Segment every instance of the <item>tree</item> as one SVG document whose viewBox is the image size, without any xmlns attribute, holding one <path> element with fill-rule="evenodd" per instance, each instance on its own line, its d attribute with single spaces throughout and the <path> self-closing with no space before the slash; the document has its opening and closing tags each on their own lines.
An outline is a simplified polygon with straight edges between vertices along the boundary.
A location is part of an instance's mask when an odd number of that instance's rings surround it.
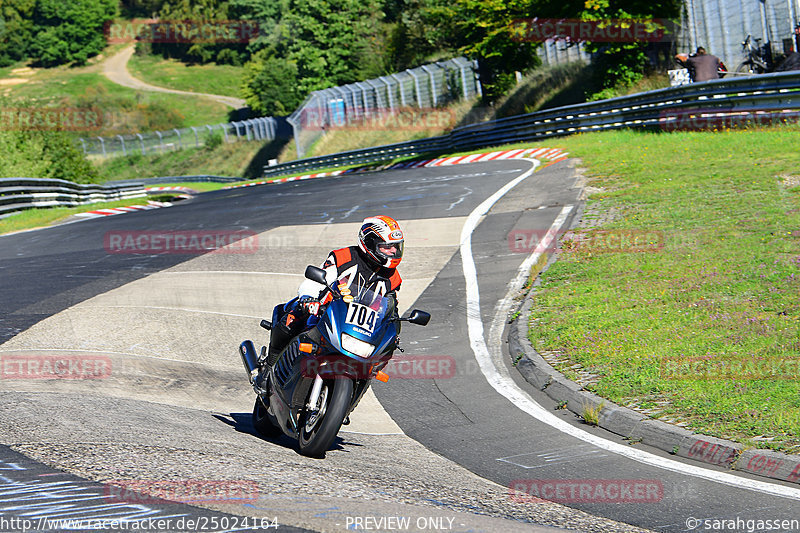
<svg viewBox="0 0 800 533">
<path fill-rule="evenodd" d="M 118 3 L 114 0 L 36 0 L 33 12 L 33 35 L 29 49 L 30 56 L 43 66 L 52 66 L 72 62 L 83 65 L 88 58 L 101 52 L 106 44 L 103 28 L 106 22 L 112 20 L 116 13 Z"/>
<path fill-rule="evenodd" d="M 284 115 L 290 113 L 312 91 L 380 76 L 385 73 L 383 35 L 380 30 L 379 22 L 382 16 L 377 0 L 289 0 L 286 11 L 271 33 L 261 44 L 263 48 L 258 51 L 247 65 L 243 93 L 248 104 L 259 113 Z"/>
<path fill-rule="evenodd" d="M 289 114 L 300 105 L 305 95 L 298 92 L 298 72 L 297 65 L 289 60 L 269 55 L 268 50 L 263 50 L 255 54 L 252 61 L 247 64 L 242 85 L 242 95 L 252 110 L 258 114 L 273 116 L 284 116 Z"/>
<path fill-rule="evenodd" d="M 120 0 L 120 10 L 124 18 L 147 18 L 154 17 L 162 8 L 166 0 Z"/>
<path fill-rule="evenodd" d="M 241 58 L 246 47 L 246 43 L 232 43 L 204 41 L 189 31 L 182 37 L 188 42 L 160 42 L 152 43 L 149 48 L 154 53 L 192 63 L 206 63 L 216 61 L 222 63 L 241 64 Z M 186 22 L 195 29 L 201 28 L 207 24 L 212 26 L 228 19 L 228 2 L 224 0 L 179 0 L 173 3 L 165 2 L 158 15 L 159 20 L 173 24 L 181 22 Z M 147 50 L 146 46 L 142 49 Z"/>
<path fill-rule="evenodd" d="M 284 17 L 286 42 L 286 57 L 297 64 L 300 94 L 305 94 L 318 89 L 354 82 L 383 74 L 368 58 L 372 52 L 371 41 L 379 38 L 378 22 L 382 16 L 377 0 L 290 0 L 289 10 Z"/>
<path fill-rule="evenodd" d="M 588 52 L 596 54 L 594 63 L 596 80 L 594 85 L 604 89 L 590 98 L 596 99 L 608 96 L 614 88 L 631 86 L 642 78 L 649 65 L 649 59 L 646 53 L 649 43 L 645 41 L 610 42 L 588 42 L 586 48 Z M 676 19 L 680 15 L 681 5 L 680 0 L 585 0 L 584 7 L 580 14 L 580 19 L 593 21 L 614 20 L 652 21 L 657 18 L 664 19 Z"/>
<path fill-rule="evenodd" d="M 36 0 L 0 0 L 0 66 L 10 65 L 14 62 L 26 58 L 29 45 L 32 41 L 33 29 L 34 24 L 32 19 L 34 7 Z"/>
<path fill-rule="evenodd" d="M 484 97 L 491 102 L 509 90 L 514 85 L 514 72 L 528 70 L 538 65 L 539 61 L 535 51 L 539 43 L 519 39 L 514 30 L 513 22 L 518 19 L 529 18 L 534 14 L 544 16 L 546 11 L 534 0 L 453 0 L 449 2 L 430 3 L 426 8 L 429 17 L 440 28 L 450 46 L 457 52 L 477 59 L 479 63 Z"/>
<path fill-rule="evenodd" d="M 275 49 L 280 41 L 281 31 L 280 23 L 283 14 L 288 11 L 288 0 L 231 0 L 229 4 L 229 13 L 232 19 L 252 21 L 256 22 L 258 26 L 258 34 L 256 38 L 251 40 L 247 45 L 248 59 L 258 51 L 266 48 Z"/>
<path fill-rule="evenodd" d="M 407 0 L 400 5 L 391 8 L 399 11 L 392 29 L 388 49 L 388 60 L 392 71 L 401 71 L 428 62 L 430 57 L 438 54 L 455 55 L 458 44 L 448 40 L 448 30 L 455 31 L 447 26 L 447 20 L 439 15 L 439 10 L 446 5 L 444 0 Z M 440 24 L 440 19 L 444 19 L 445 24 Z"/>
</svg>

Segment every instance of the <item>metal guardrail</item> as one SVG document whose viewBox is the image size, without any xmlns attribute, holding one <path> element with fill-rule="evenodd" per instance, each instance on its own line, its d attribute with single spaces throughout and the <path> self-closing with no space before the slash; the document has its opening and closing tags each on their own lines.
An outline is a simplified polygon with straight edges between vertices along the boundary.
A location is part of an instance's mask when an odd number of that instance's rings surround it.
<svg viewBox="0 0 800 533">
<path fill-rule="evenodd" d="M 55 179 L 25 178 L 0 178 L 0 219 L 14 212 L 35 207 L 74 206 L 92 203 L 143 197 L 148 196 L 141 182 L 119 185 L 79 184 L 63 180 Z"/>
<path fill-rule="evenodd" d="M 98 155 L 104 157 L 125 156 L 135 154 L 142 155 L 180 150 L 187 147 L 199 147 L 207 142 L 215 134 L 222 136 L 223 142 L 228 143 L 239 141 L 270 141 L 276 138 L 278 126 L 276 119 L 269 117 L 261 117 L 243 121 L 142 133 L 135 133 L 105 137 L 100 136 L 83 138 L 77 138 L 84 155 Z"/>
<path fill-rule="evenodd" d="M 517 142 L 534 141 L 577 133 L 621 129 L 653 129 L 667 131 L 686 129 L 702 129 L 701 124 L 730 123 L 746 119 L 767 121 L 782 117 L 797 119 L 800 108 L 800 71 L 741 78 L 717 80 L 672 88 L 662 89 L 590 103 L 567 106 L 454 128 L 448 135 L 310 158 L 264 167 L 264 177 L 271 177 L 310 170 L 391 160 L 400 157 L 475 149 Z"/>
<path fill-rule="evenodd" d="M 149 185 L 153 185 L 169 183 L 198 182 L 219 183 L 231 183 L 245 180 L 241 177 L 231 177 L 207 175 L 185 175 L 183 176 L 176 176 L 156 177 L 133 180 L 117 180 L 105 182 L 108 185 L 126 185 L 135 183 Z"/>
<path fill-rule="evenodd" d="M 426 139 L 388 145 L 304 159 L 271 166 L 264 166 L 264 177 L 278 176 L 295 172 L 325 168 L 345 166 L 357 164 L 366 164 L 381 161 L 385 161 L 400 157 L 406 157 L 451 149 L 447 137 L 435 137 Z"/>
</svg>

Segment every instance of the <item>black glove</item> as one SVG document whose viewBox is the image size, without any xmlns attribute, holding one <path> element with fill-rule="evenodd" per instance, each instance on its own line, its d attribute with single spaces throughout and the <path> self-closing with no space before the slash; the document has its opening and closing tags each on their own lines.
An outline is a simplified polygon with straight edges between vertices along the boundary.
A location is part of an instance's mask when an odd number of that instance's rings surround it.
<svg viewBox="0 0 800 533">
<path fill-rule="evenodd" d="M 310 296 L 303 296 L 299 298 L 297 306 L 301 310 L 308 315 L 318 315 L 320 308 L 320 303 L 318 299 Z"/>
</svg>

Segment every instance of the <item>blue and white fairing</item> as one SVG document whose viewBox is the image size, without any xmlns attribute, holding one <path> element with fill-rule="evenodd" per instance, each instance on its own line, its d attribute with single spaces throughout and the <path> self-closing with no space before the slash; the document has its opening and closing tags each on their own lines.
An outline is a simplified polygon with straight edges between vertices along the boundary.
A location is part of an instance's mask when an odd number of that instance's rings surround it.
<svg viewBox="0 0 800 533">
<path fill-rule="evenodd" d="M 344 354 L 359 360 L 364 360 L 391 350 L 394 346 L 397 330 L 396 323 L 389 319 L 394 313 L 394 304 L 392 300 L 370 290 L 365 290 L 358 294 L 353 294 L 351 299 L 348 295 L 332 300 L 320 320 L 322 323 L 317 326 L 325 340 L 330 346 Z"/>
</svg>

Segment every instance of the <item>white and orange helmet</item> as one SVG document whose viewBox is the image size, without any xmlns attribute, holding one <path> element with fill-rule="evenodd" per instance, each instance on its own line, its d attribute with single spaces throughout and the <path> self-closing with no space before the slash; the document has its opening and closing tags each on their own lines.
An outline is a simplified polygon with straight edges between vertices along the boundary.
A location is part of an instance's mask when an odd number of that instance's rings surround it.
<svg viewBox="0 0 800 533">
<path fill-rule="evenodd" d="M 400 264 L 403 252 L 404 236 L 399 224 L 393 218 L 386 216 L 367 217 L 363 222 L 358 235 L 359 241 L 359 247 L 367 257 L 381 266 L 389 268 L 395 268 Z"/>
</svg>

